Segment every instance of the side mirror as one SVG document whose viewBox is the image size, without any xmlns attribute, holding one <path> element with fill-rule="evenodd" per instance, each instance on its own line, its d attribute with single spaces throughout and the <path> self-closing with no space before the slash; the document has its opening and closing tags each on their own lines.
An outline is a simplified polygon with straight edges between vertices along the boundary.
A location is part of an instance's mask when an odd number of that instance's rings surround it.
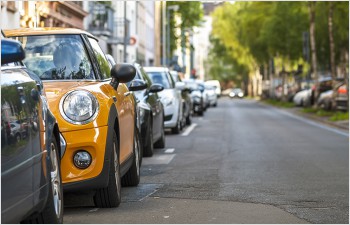
<svg viewBox="0 0 350 225">
<path fill-rule="evenodd" d="M 158 84 L 155 84 L 151 85 L 151 86 L 149 90 L 150 93 L 154 93 L 159 92 L 165 89 L 164 88 L 162 85 Z"/>
<path fill-rule="evenodd" d="M 16 41 L 7 39 L 1 39 L 1 64 L 5 64 L 13 62 L 17 62 L 23 60 L 25 57 L 25 53 L 20 43 Z"/>
<path fill-rule="evenodd" d="M 119 83 L 125 83 L 129 82 L 133 80 L 136 74 L 136 70 L 134 66 L 130 64 L 124 63 L 120 63 L 122 64 L 117 64 L 112 67 L 111 72 L 112 79 L 111 84 L 114 88 L 117 88 Z"/>
<path fill-rule="evenodd" d="M 138 91 L 143 90 L 147 88 L 147 86 L 146 82 L 142 81 L 144 80 L 137 79 L 135 79 L 131 81 L 129 87 L 129 91 Z"/>
<path fill-rule="evenodd" d="M 186 87 L 185 83 L 181 82 L 176 82 L 175 86 L 176 88 L 177 89 L 183 91 Z"/>
</svg>

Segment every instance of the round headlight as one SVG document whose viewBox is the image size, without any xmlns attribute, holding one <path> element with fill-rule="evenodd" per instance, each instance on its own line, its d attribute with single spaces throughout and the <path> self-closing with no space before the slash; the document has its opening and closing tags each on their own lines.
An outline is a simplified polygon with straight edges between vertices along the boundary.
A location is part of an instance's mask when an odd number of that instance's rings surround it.
<svg viewBox="0 0 350 225">
<path fill-rule="evenodd" d="M 90 122 L 96 118 L 98 111 L 99 105 L 97 100 L 95 96 L 89 92 L 84 90 L 73 91 L 68 93 L 61 99 L 60 104 L 60 111 L 63 118 L 68 122 L 75 124 L 86 124 Z"/>
</svg>

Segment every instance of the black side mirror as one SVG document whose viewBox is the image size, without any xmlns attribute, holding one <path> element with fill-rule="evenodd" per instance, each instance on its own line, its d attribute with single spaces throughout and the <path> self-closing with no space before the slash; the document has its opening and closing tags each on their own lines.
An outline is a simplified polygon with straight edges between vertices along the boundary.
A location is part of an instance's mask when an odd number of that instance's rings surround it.
<svg viewBox="0 0 350 225">
<path fill-rule="evenodd" d="M 17 62 L 23 60 L 25 57 L 25 53 L 20 43 L 16 41 L 7 39 L 2 39 L 1 42 L 1 64 L 5 64 L 13 62 Z"/>
<path fill-rule="evenodd" d="M 154 93 L 159 92 L 165 89 L 164 88 L 162 85 L 155 83 L 157 84 L 152 84 L 149 90 L 150 93 Z"/>
<path fill-rule="evenodd" d="M 129 87 L 129 91 L 138 91 L 143 90 L 147 88 L 147 85 L 145 81 L 139 79 L 135 79 L 131 81 Z"/>
<path fill-rule="evenodd" d="M 129 82 L 133 80 L 136 74 L 136 70 L 134 66 L 130 64 L 124 63 L 120 63 L 122 64 L 117 64 L 112 67 L 111 72 L 112 80 L 111 85 L 116 88 L 117 88 L 119 83 L 125 83 Z"/>
</svg>

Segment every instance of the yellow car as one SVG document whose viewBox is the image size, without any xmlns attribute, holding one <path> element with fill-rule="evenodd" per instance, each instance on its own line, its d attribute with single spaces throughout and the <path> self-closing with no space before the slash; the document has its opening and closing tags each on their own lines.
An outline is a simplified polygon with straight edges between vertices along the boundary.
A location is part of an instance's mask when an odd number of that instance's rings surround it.
<svg viewBox="0 0 350 225">
<path fill-rule="evenodd" d="M 131 64 L 118 64 L 112 67 L 100 47 L 96 38 L 90 34 L 82 30 L 66 28 L 38 28 L 34 29 L 21 29 L 4 31 L 6 35 L 21 42 L 26 53 L 25 65 L 39 76 L 43 82 L 50 108 L 57 120 L 64 139 L 67 144 L 64 152 L 61 152 L 61 173 L 64 191 L 78 191 L 89 190 L 94 191 L 94 202 L 97 207 L 117 207 L 121 200 L 121 185 L 128 186 L 134 186 L 139 183 L 140 177 L 141 151 L 140 147 L 139 132 L 137 128 L 135 102 L 133 95 L 130 91 L 142 89 L 137 82 L 131 82 L 129 88 L 124 84 L 132 80 L 137 72 Z"/>
</svg>

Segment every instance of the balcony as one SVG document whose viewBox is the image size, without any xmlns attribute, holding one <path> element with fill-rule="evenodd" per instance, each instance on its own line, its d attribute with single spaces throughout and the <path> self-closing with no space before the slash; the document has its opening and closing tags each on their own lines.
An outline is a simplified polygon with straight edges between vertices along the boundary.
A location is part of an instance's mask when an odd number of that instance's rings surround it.
<svg viewBox="0 0 350 225">
<path fill-rule="evenodd" d="M 93 35 L 100 36 L 105 36 L 109 38 L 112 37 L 113 33 L 114 23 L 114 10 L 107 5 L 99 3 L 100 2 L 89 2 L 89 10 L 88 27 L 89 33 L 90 31 Z"/>
<path fill-rule="evenodd" d="M 122 18 L 116 18 L 114 21 L 114 25 L 113 34 L 111 38 L 108 41 L 109 44 L 124 44 L 124 37 L 126 36 L 127 43 L 128 41 L 129 43 L 130 35 L 130 31 L 129 33 L 130 27 L 130 21 L 121 17 Z M 126 26 L 126 32 L 124 32 L 125 27 L 123 26 Z M 129 44 L 128 42 L 127 44 Z"/>
</svg>

